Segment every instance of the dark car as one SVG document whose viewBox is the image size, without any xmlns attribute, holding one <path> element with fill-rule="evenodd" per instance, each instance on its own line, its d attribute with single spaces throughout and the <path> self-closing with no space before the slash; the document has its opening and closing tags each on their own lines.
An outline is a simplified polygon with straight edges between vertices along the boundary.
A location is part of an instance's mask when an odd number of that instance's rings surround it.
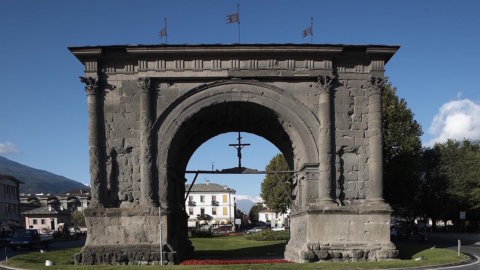
<svg viewBox="0 0 480 270">
<path fill-rule="evenodd" d="M 24 247 L 29 248 L 33 248 L 39 246 L 48 247 L 49 242 L 53 239 L 51 235 L 40 235 L 36 229 L 29 229 L 27 230 L 17 230 L 10 241 L 10 245 L 13 250 Z"/>
</svg>

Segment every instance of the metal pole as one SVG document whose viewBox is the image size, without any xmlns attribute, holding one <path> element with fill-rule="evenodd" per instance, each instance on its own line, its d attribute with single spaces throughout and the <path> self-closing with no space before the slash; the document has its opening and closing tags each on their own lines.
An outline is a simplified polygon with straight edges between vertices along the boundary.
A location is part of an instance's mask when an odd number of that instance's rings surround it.
<svg viewBox="0 0 480 270">
<path fill-rule="evenodd" d="M 165 24 L 165 32 L 166 44 L 168 44 L 168 36 L 167 23 L 167 19 L 165 16 L 164 20 Z"/>
<path fill-rule="evenodd" d="M 163 248 L 162 231 L 162 227 L 161 210 L 161 206 L 159 206 L 159 226 L 160 242 L 160 265 L 164 266 L 163 265 Z"/>
<path fill-rule="evenodd" d="M 458 239 L 457 250 L 457 256 L 460 256 L 461 246 L 461 241 L 462 240 Z"/>
<path fill-rule="evenodd" d="M 240 45 L 240 21 L 239 6 L 240 6 L 238 2 L 237 4 L 237 8 L 238 20 L 238 42 Z"/>
</svg>

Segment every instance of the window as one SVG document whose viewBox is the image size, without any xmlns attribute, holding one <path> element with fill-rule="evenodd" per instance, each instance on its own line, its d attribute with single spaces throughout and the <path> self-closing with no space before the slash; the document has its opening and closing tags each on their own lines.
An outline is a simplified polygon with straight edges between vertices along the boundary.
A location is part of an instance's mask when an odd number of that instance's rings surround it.
<svg viewBox="0 0 480 270">
<path fill-rule="evenodd" d="M 193 208 L 189 208 L 189 215 L 192 216 L 193 214 Z"/>
<path fill-rule="evenodd" d="M 32 222 L 35 226 L 37 223 L 37 219 L 33 219 Z"/>
<path fill-rule="evenodd" d="M 193 196 L 191 195 L 189 195 L 189 202 L 193 202 Z"/>
<path fill-rule="evenodd" d="M 205 197 L 206 196 L 202 195 L 200 197 L 200 202 L 205 202 Z"/>
<path fill-rule="evenodd" d="M 227 207 L 223 207 L 223 215 L 226 216 L 227 214 Z"/>
<path fill-rule="evenodd" d="M 45 219 L 41 219 L 41 224 L 45 224 Z"/>
<path fill-rule="evenodd" d="M 217 214 L 217 210 L 216 207 L 213 207 L 212 210 L 212 215 L 216 215 Z"/>
<path fill-rule="evenodd" d="M 227 196 L 225 193 L 223 196 L 223 202 L 226 203 L 227 201 Z"/>
<path fill-rule="evenodd" d="M 205 215 L 205 209 L 203 208 L 201 208 L 200 211 L 201 212 L 200 215 L 203 216 Z"/>
<path fill-rule="evenodd" d="M 268 220 L 269 220 L 269 215 L 267 214 L 265 214 L 265 219 Z"/>
<path fill-rule="evenodd" d="M 214 195 L 212 195 L 212 201 L 216 201 L 216 196 Z"/>
</svg>

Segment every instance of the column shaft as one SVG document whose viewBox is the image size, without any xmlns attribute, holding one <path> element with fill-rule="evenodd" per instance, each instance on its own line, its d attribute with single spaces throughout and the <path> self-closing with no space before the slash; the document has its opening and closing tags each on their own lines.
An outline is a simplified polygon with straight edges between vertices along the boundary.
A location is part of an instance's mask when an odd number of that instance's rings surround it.
<svg viewBox="0 0 480 270">
<path fill-rule="evenodd" d="M 154 120 L 153 97 L 153 92 L 151 82 L 149 78 L 139 78 L 138 82 L 138 86 L 141 92 L 140 97 L 140 145 L 141 165 L 140 169 L 141 177 L 141 193 L 140 204 L 152 206 L 153 204 L 153 189 L 152 189 L 154 174 L 154 170 L 153 143 L 154 145 L 152 130 Z"/>
<path fill-rule="evenodd" d="M 91 196 L 90 207 L 105 207 L 106 191 L 106 181 L 105 158 L 105 142 L 103 116 L 103 107 L 104 89 L 100 87 L 98 79 L 89 77 L 85 78 L 81 77 L 81 81 L 85 84 L 85 90 L 87 94 L 87 99 L 89 119 L 89 159 L 91 183 Z"/>
<path fill-rule="evenodd" d="M 376 78 L 372 77 L 370 81 L 369 98 L 369 113 L 368 117 L 369 145 L 369 162 L 368 166 L 369 170 L 369 190 L 367 198 L 368 201 L 383 201 L 383 145 L 382 100 L 383 78 Z"/>
<path fill-rule="evenodd" d="M 319 79 L 320 88 L 321 92 L 319 98 L 319 117 L 320 121 L 319 140 L 319 171 L 318 194 L 317 202 L 322 204 L 329 203 L 333 203 L 334 200 L 332 194 L 332 152 L 332 142 L 333 138 L 332 133 L 332 125 L 331 121 L 332 117 L 332 107 L 331 90 L 333 79 L 329 76 L 320 76 Z"/>
</svg>

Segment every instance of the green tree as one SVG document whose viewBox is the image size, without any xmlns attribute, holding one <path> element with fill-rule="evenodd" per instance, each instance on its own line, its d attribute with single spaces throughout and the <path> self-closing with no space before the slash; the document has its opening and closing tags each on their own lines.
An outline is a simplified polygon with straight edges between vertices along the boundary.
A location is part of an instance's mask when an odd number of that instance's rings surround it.
<svg viewBox="0 0 480 270">
<path fill-rule="evenodd" d="M 450 197 L 447 191 L 448 183 L 447 179 L 444 175 L 440 173 L 440 157 L 438 149 L 430 148 L 425 148 L 422 152 L 421 160 L 422 160 L 421 176 L 420 180 L 417 200 L 418 202 L 418 214 L 425 218 L 431 218 L 434 228 L 437 220 L 448 220 L 451 215 L 453 205 L 451 202 Z"/>
<path fill-rule="evenodd" d="M 264 179 L 261 185 L 261 196 L 268 207 L 276 212 L 286 213 L 287 209 L 290 207 L 291 201 L 290 195 L 291 193 L 290 174 L 284 173 L 279 173 L 277 174 L 267 174 Z M 289 168 L 286 160 L 282 154 L 277 154 L 269 163 L 266 167 L 266 171 L 285 171 L 289 170 Z"/>
<path fill-rule="evenodd" d="M 262 210 L 263 207 L 261 203 L 258 203 L 253 205 L 249 212 L 249 215 L 248 215 L 250 222 L 255 223 L 257 223 L 259 218 L 259 211 Z"/>
<path fill-rule="evenodd" d="M 86 226 L 85 219 L 83 212 L 77 211 L 75 211 L 71 213 L 72 223 L 76 224 L 76 226 L 83 227 L 85 227 Z M 64 224 L 67 225 L 64 227 L 68 227 L 68 224 Z"/>
<path fill-rule="evenodd" d="M 435 144 L 434 149 L 438 156 L 439 162 L 438 166 L 439 176 L 446 178 L 446 189 L 452 206 L 456 206 L 450 212 L 450 218 L 454 219 L 458 219 L 458 212 L 462 210 L 469 210 L 474 216 L 478 216 L 480 208 L 480 143 L 471 143 L 468 139 L 461 142 L 449 140 L 441 144 Z"/>
<path fill-rule="evenodd" d="M 391 205 L 395 214 L 405 216 L 412 216 L 415 214 L 418 201 L 417 194 L 418 196 L 421 163 L 421 144 L 420 137 L 423 133 L 420 125 L 414 119 L 414 115 L 411 110 L 407 107 L 407 102 L 396 95 L 397 90 L 391 83 L 387 83 L 384 87 L 382 98 L 383 112 L 383 134 L 384 142 L 383 146 L 384 162 L 384 197 Z"/>
</svg>

